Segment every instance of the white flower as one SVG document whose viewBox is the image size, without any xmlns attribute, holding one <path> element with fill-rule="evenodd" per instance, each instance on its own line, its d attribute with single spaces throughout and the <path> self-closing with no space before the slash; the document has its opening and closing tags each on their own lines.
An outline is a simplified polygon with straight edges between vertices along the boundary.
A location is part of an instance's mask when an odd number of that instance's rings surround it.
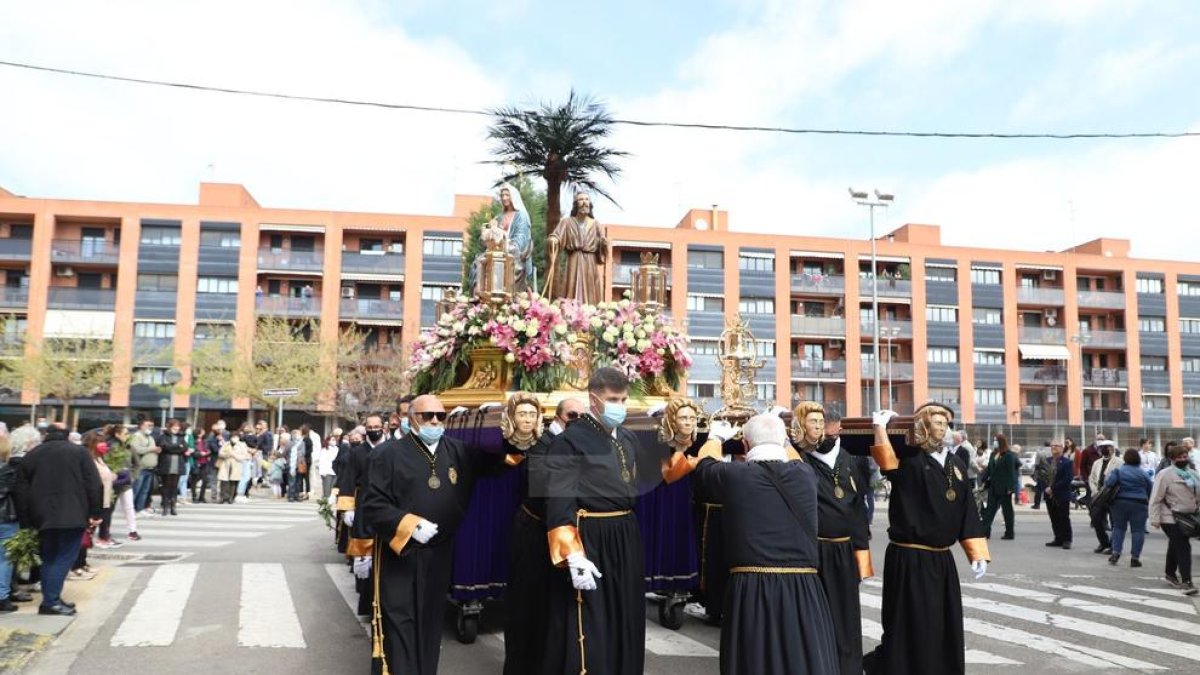
<svg viewBox="0 0 1200 675">
<path fill-rule="evenodd" d="M 505 354 L 504 358 L 506 362 L 511 363 L 515 362 L 516 358 L 514 354 L 510 352 Z"/>
<path fill-rule="evenodd" d="M 568 344 L 572 344 L 577 340 L 578 336 L 575 333 L 571 332 L 566 334 L 566 341 Z"/>
<path fill-rule="evenodd" d="M 554 326 L 554 332 L 559 335 L 565 335 L 567 332 L 567 324 L 560 323 Z"/>
<path fill-rule="evenodd" d="M 467 334 L 472 337 L 478 335 L 480 330 L 478 326 L 474 326 L 474 325 L 467 329 Z"/>
<path fill-rule="evenodd" d="M 635 331 L 635 334 L 638 339 L 643 339 L 647 336 L 647 332 L 643 329 L 639 329 Z"/>
<path fill-rule="evenodd" d="M 663 356 L 666 354 L 666 350 L 663 348 L 659 348 L 655 351 L 658 355 Z"/>
<path fill-rule="evenodd" d="M 600 328 L 603 324 L 602 320 L 598 317 L 592 317 L 590 321 L 592 328 L 596 329 Z"/>
<path fill-rule="evenodd" d="M 610 321 L 615 319 L 616 315 L 614 311 L 610 310 L 609 310 L 604 313 L 604 317 Z"/>
<path fill-rule="evenodd" d="M 524 319 L 517 319 L 512 322 L 512 327 L 514 331 L 521 332 L 525 330 L 527 324 Z"/>
<path fill-rule="evenodd" d="M 461 321 L 458 321 L 453 324 L 452 329 L 455 333 L 460 334 L 465 331 L 465 322 Z"/>
<path fill-rule="evenodd" d="M 535 331 L 535 333 L 541 330 L 541 326 L 539 320 L 535 319 L 530 319 L 527 324 L 528 328 L 529 328 Z"/>
<path fill-rule="evenodd" d="M 626 299 L 622 299 L 618 304 L 620 308 L 625 308 L 629 307 L 630 303 L 630 300 Z"/>
<path fill-rule="evenodd" d="M 605 332 L 602 337 L 605 342 L 612 344 L 616 342 L 616 333 L 611 333 Z"/>
<path fill-rule="evenodd" d="M 643 339 L 636 341 L 636 347 L 638 351 L 645 351 L 650 348 L 651 344 L 650 341 Z"/>
<path fill-rule="evenodd" d="M 537 336 L 539 333 L 538 327 L 535 323 L 528 326 L 525 332 L 525 335 L 530 338 L 538 337 Z"/>
<path fill-rule="evenodd" d="M 495 321 L 499 324 L 506 325 L 509 323 L 509 317 L 506 315 L 501 315 L 496 317 Z"/>
</svg>

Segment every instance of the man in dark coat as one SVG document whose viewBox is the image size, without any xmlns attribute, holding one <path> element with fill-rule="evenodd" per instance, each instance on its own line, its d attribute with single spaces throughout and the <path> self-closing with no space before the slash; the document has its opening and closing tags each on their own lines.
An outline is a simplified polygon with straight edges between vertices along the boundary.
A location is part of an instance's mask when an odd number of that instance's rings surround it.
<svg viewBox="0 0 1200 675">
<path fill-rule="evenodd" d="M 1056 440 L 1051 442 L 1051 454 L 1048 486 L 1045 490 L 1047 498 L 1047 509 L 1051 522 L 1054 539 L 1045 546 L 1071 549 L 1073 534 L 1070 518 L 1069 510 L 1073 494 L 1072 485 L 1074 466 L 1070 459 L 1063 455 L 1063 442 Z"/>
<path fill-rule="evenodd" d="M 61 599 L 61 593 L 66 577 L 78 554 L 84 530 L 101 522 L 103 487 L 95 464 L 85 447 L 68 442 L 66 428 L 58 423 L 47 432 L 46 441 L 31 451 L 17 469 L 16 500 L 21 526 L 38 529 L 40 542 L 42 599 L 39 614 L 69 616 L 75 614 L 74 604 Z"/>
</svg>

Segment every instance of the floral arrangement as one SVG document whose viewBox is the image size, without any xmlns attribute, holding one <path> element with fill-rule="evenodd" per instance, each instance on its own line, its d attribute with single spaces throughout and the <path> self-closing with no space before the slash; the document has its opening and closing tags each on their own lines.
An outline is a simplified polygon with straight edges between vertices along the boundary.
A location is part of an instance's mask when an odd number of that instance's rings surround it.
<svg viewBox="0 0 1200 675">
<path fill-rule="evenodd" d="M 676 389 L 693 360 L 687 351 L 687 339 L 660 314 L 648 312 L 629 299 L 593 306 L 571 301 L 552 302 L 530 292 L 517 295 L 508 303 L 493 305 L 475 300 L 459 303 L 439 318 L 436 326 L 422 333 L 412 353 L 410 368 L 414 391 L 441 391 L 453 387 L 460 371 L 469 361 L 470 351 L 479 346 L 495 346 L 512 366 L 517 388 L 528 391 L 553 391 L 573 376 L 574 346 L 582 342 L 591 346 L 594 367 L 613 365 L 629 376 L 638 395 L 667 386 Z"/>
</svg>

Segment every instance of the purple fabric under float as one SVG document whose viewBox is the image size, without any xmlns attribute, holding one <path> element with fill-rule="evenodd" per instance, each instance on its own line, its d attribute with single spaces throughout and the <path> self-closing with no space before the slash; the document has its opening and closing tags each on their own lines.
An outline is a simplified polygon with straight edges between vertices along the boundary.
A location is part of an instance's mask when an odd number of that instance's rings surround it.
<svg viewBox="0 0 1200 675">
<path fill-rule="evenodd" d="M 451 597 L 459 603 L 502 597 L 510 572 L 510 542 L 513 518 L 520 503 L 518 471 L 509 471 L 499 477 L 479 479 L 466 515 L 457 533 L 452 576 Z M 636 507 L 643 542 L 647 591 L 669 592 L 690 590 L 698 585 L 698 557 L 689 478 L 670 485 L 659 484 L 640 498 Z M 474 415 L 465 425 L 452 423 L 448 434 L 486 452 L 502 452 L 503 442 L 494 415 L 479 424 Z M 648 424 L 648 420 L 633 425 L 644 448 L 652 453 L 660 448 L 653 430 L 636 428 Z M 638 464 L 641 475 L 656 475 L 658 457 L 647 457 L 647 462 Z"/>
</svg>

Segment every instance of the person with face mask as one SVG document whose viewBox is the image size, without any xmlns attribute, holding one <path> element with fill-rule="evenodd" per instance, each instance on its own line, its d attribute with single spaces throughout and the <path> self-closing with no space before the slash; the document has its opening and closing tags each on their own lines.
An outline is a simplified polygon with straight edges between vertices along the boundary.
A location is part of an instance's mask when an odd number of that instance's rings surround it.
<svg viewBox="0 0 1200 675">
<path fill-rule="evenodd" d="M 220 503 L 227 504 L 233 503 L 236 495 L 236 488 L 241 476 L 243 462 L 251 456 L 251 451 L 241 439 L 239 432 L 232 432 L 228 441 L 223 444 L 219 452 L 220 465 L 218 472 L 218 477 L 220 496 Z"/>
<path fill-rule="evenodd" d="M 584 413 L 585 405 L 577 399 L 569 398 L 560 401 L 548 429 L 526 453 L 526 460 L 519 466 L 522 503 L 514 517 L 511 545 L 510 577 L 505 593 L 506 619 L 504 633 L 505 654 L 504 675 L 520 675 L 539 671 L 549 630 L 550 608 L 547 602 L 550 580 L 556 572 L 551 563 L 545 530 L 546 489 L 544 484 L 530 484 L 530 477 L 545 477 L 541 467 L 554 439 L 560 435 Z"/>
<path fill-rule="evenodd" d="M 134 481 L 134 502 L 135 508 L 142 516 L 150 516 L 154 515 L 150 508 L 155 477 L 158 464 L 158 456 L 161 452 L 153 435 L 154 424 L 152 420 L 144 419 L 139 422 L 138 430 L 130 440 L 130 448 L 134 456 L 138 472 Z"/>
<path fill-rule="evenodd" d="M 166 432 L 162 436 L 159 443 L 161 451 L 158 456 L 157 470 L 162 486 L 161 507 L 163 516 L 172 515 L 177 515 L 176 503 L 179 496 L 179 482 L 182 471 L 185 454 L 188 450 L 187 443 L 182 431 L 181 423 L 177 420 L 168 420 Z"/>
<path fill-rule="evenodd" d="M 1180 518 L 1200 518 L 1200 476 L 1190 468 L 1188 448 L 1176 444 L 1168 456 L 1172 467 L 1155 474 L 1149 505 L 1150 522 L 1153 527 L 1162 529 L 1169 541 L 1165 562 L 1165 581 L 1170 585 L 1181 590 L 1188 596 L 1196 596 L 1199 590 L 1194 586 L 1192 576 L 1192 551 L 1189 537 L 1179 523 Z"/>
<path fill-rule="evenodd" d="M 1091 472 L 1088 478 L 1090 492 L 1094 495 L 1098 493 L 1110 474 L 1117 470 L 1121 463 L 1121 458 L 1115 457 L 1115 442 L 1107 440 L 1096 443 L 1102 455 L 1097 461 L 1093 463 Z M 1111 554 L 1111 542 L 1108 532 L 1110 518 L 1108 509 L 1093 508 L 1091 515 L 1091 523 L 1098 540 L 1098 546 L 1093 552 L 1099 554 Z"/>
<path fill-rule="evenodd" d="M 355 524 L 368 526 L 375 535 L 373 569 L 376 598 L 373 618 L 373 668 L 409 675 L 436 675 L 444 616 L 453 565 L 453 538 L 468 507 L 477 477 L 487 473 L 500 473 L 508 463 L 520 461 L 514 457 L 468 450 L 459 439 L 444 436 L 447 413 L 439 398 L 430 394 L 416 397 L 410 405 L 411 432 L 398 440 L 388 440 L 370 452 L 366 491 L 356 509 Z"/>
<path fill-rule="evenodd" d="M 289 466 L 287 496 L 289 502 L 298 502 L 304 486 L 304 471 L 307 467 L 305 460 L 306 450 L 304 441 L 306 437 L 299 428 L 291 432 L 288 453 Z"/>
<path fill-rule="evenodd" d="M 369 415 L 364 422 L 363 438 L 351 447 L 350 454 L 337 476 L 338 497 L 334 507 L 340 513 L 339 526 L 339 541 L 345 541 L 339 550 L 351 559 L 359 598 L 357 613 L 364 616 L 370 615 L 374 597 L 372 572 L 373 562 L 374 533 L 365 520 L 356 518 L 357 508 L 365 495 L 368 483 L 369 455 L 378 447 L 381 452 L 389 450 L 390 446 L 384 448 L 392 439 L 381 415 Z"/>
</svg>

